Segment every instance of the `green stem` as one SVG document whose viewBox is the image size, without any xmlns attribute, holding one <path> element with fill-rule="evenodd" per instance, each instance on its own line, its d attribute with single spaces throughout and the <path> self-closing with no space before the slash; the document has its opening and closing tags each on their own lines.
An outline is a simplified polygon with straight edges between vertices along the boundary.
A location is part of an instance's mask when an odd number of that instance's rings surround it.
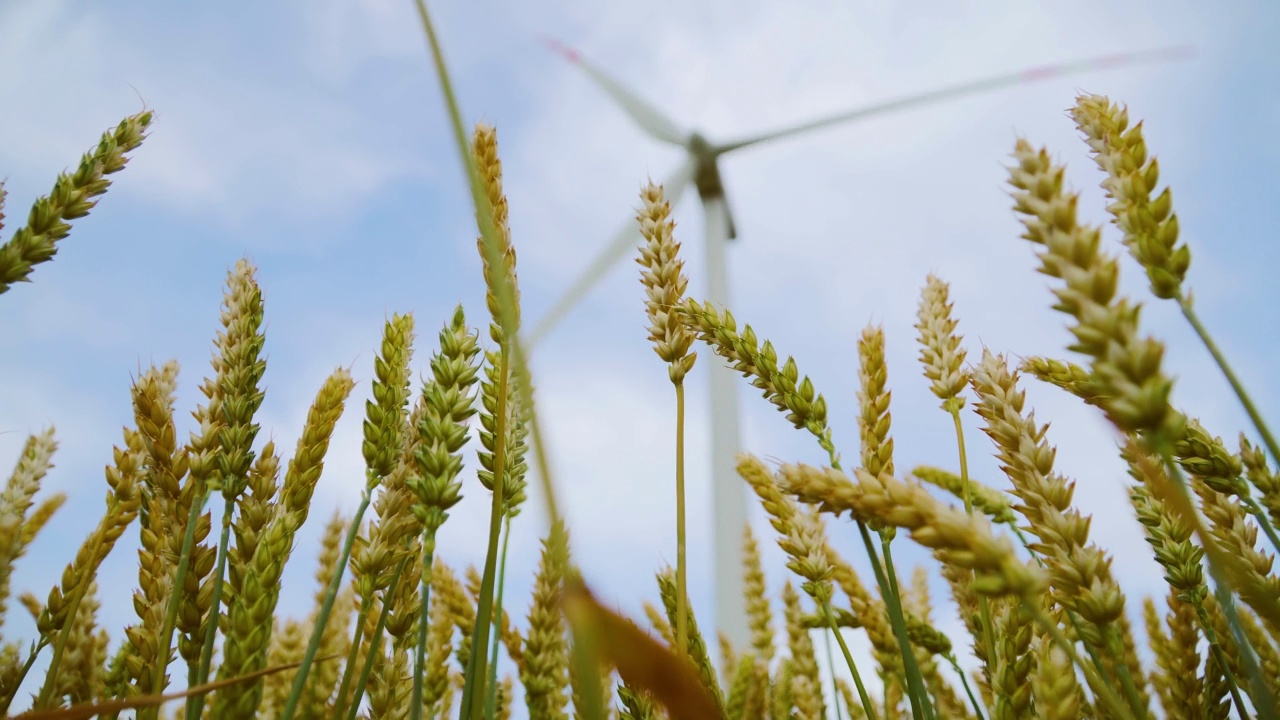
<svg viewBox="0 0 1280 720">
<path fill-rule="evenodd" d="M 1115 669 L 1120 678 L 1122 690 L 1131 708 L 1142 718 L 1149 718 L 1149 708 L 1142 702 L 1124 657 L 1124 653 L 1120 637 L 1113 624 L 1103 629 L 1107 637 L 1108 650 L 1115 661 Z"/>
<path fill-rule="evenodd" d="M 355 625 L 334 705 L 334 717 L 340 717 L 348 707 L 347 696 L 353 677 L 358 656 L 364 637 L 364 628 L 367 616 L 372 607 L 374 596 L 372 591 L 368 596 L 362 598 L 360 607 L 356 618 Z M 366 660 L 367 665 L 379 655 L 376 640 L 371 638 L 369 650 Z M 388 596 L 384 594 L 382 610 L 380 617 L 386 614 Z"/>
<path fill-rule="evenodd" d="M 965 507 L 967 515 L 972 513 L 969 471 L 967 463 L 967 452 L 962 423 L 957 402 L 948 401 L 949 405 L 944 405 L 951 415 L 955 429 L 959 453 L 960 472 L 964 494 Z M 986 651 L 986 656 L 993 662 L 996 656 L 995 651 L 993 621 L 988 598 L 984 595 L 978 595 L 978 601 L 982 626 L 982 641 Z M 1022 535 L 1015 524 L 1014 531 Z M 991 676 L 987 672 L 988 682 Z"/>
<path fill-rule="evenodd" d="M 161 695 L 164 689 L 166 673 L 170 658 L 170 649 L 178 610 L 190 562 L 190 556 L 195 543 L 195 535 L 199 517 L 208 496 L 207 492 L 203 497 L 193 499 L 184 535 L 183 543 L 160 635 L 151 691 L 151 695 Z M 158 707 L 138 711 L 138 718 L 158 717 Z"/>
<path fill-rule="evenodd" d="M 836 681 L 835 667 L 831 645 L 831 637 L 829 633 L 824 633 L 824 640 L 827 663 L 831 673 L 831 685 L 833 702 L 837 720 L 843 720 L 844 716 L 841 709 L 839 688 Z M 829 602 L 825 605 L 829 608 Z"/>
<path fill-rule="evenodd" d="M 1260 435 L 1274 461 L 1280 461 L 1280 447 L 1243 385 L 1195 312 L 1189 299 L 1180 293 L 1177 299 L 1182 312 L 1212 356 L 1233 389 Z"/>
<path fill-rule="evenodd" d="M 504 346 L 499 355 L 499 379 L 495 406 L 496 424 L 494 436 L 493 467 L 493 489 L 488 546 L 475 622 L 475 633 L 472 639 L 472 652 L 469 659 L 459 716 L 460 720 L 480 720 L 484 706 L 476 701 L 477 691 L 484 698 L 487 658 L 484 651 L 488 646 L 490 625 L 492 620 L 493 598 L 498 550 L 498 543 L 503 513 L 508 412 L 507 407 L 510 371 L 509 354 Z"/>
<path fill-rule="evenodd" d="M 11 691 L 0 700 L 0 715 L 7 713 L 12 702 L 24 679 L 29 673 L 41 651 L 48 646 L 48 641 L 42 637 L 33 647 L 20 673 L 13 683 Z M 49 673 L 46 677 L 46 684 L 50 682 L 49 678 L 53 676 Z M 42 688 L 41 697 L 45 696 L 45 692 Z M 36 705 L 37 710 L 42 706 Z M 51 664 L 51 668 L 57 667 Z"/>
<path fill-rule="evenodd" d="M 317 653 L 323 631 L 338 593 L 349 558 L 364 515 L 371 501 L 372 489 L 377 484 L 369 481 L 362 496 L 361 502 L 348 530 L 339 559 L 326 592 L 309 642 L 302 661 L 299 667 L 284 710 L 280 720 L 291 720 L 297 708 L 309 671 Z"/>
<path fill-rule="evenodd" d="M 494 635 L 490 657 L 489 688 L 486 700 L 485 714 L 486 718 L 493 719 L 496 713 L 497 671 L 499 648 L 501 641 L 501 620 L 503 609 L 506 564 L 510 535 L 511 517 L 509 513 L 504 520 L 503 536 L 497 585 L 496 609 L 494 613 Z"/>
<path fill-rule="evenodd" d="M 985 720 L 981 704 L 976 697 L 963 670 L 962 670 L 959 665 L 953 652 L 943 656 L 949 663 L 960 679 L 967 696 L 976 714 L 977 720 Z"/>
<path fill-rule="evenodd" d="M 371 651 L 365 662 L 358 679 L 354 694 L 349 705 L 348 720 L 354 720 L 357 714 L 364 695 L 371 672 L 375 663 L 375 656 Z M 376 648 L 381 640 L 389 614 L 391 604 L 384 600 L 374 632 L 370 639 L 370 648 Z M 406 558 L 400 562 L 384 597 L 389 598 L 394 598 L 404 569 L 411 558 Z"/>
<path fill-rule="evenodd" d="M 42 709 L 47 707 L 63 654 L 74 620 L 83 597 L 88 588 L 88 582 L 81 581 L 76 587 L 70 600 L 65 624 L 59 632 L 50 666 L 46 670 L 45 682 L 39 694 L 35 709 Z M 48 645 L 47 639 L 42 637 L 25 666 L 21 676 L 15 681 L 13 695 L 15 695 L 26 675 L 29 671 L 39 652 Z M 90 558 L 97 560 L 105 530 L 101 523 L 95 532 Z M 95 562 L 93 566 L 86 570 L 82 577 L 93 578 L 96 574 L 99 565 Z M 4 705 L 0 712 L 6 712 L 14 697 L 5 698 Z"/>
<path fill-rule="evenodd" d="M 829 601 L 823 604 L 823 609 L 829 627 L 834 634 L 843 654 L 848 667 L 851 673 L 863 707 L 864 712 L 869 720 L 878 720 L 874 707 L 861 678 L 860 674 L 843 637 L 835 622 Z M 834 683 L 834 665 L 832 671 Z"/>
<path fill-rule="evenodd" d="M 688 640 L 686 600 L 686 539 L 686 524 L 684 474 L 684 406 L 685 402 L 683 380 L 675 382 L 677 408 L 676 414 L 676 509 L 677 543 L 677 622 L 676 633 L 678 654 L 682 657 L 686 655 Z"/>
<path fill-rule="evenodd" d="M 425 659 L 429 618 L 429 607 L 436 528 L 429 525 L 424 531 L 423 541 L 419 623 L 418 622 L 412 697 L 410 708 L 410 720 L 422 720 L 423 712 L 424 678 L 426 670 Z"/>
<path fill-rule="evenodd" d="M 913 716 L 919 718 L 921 715 L 928 720 L 934 720 L 934 712 L 928 696 L 923 686 L 922 678 L 913 649 L 905 630 L 905 620 L 901 617 L 902 613 L 901 599 L 890 548 L 891 539 L 889 535 L 882 533 L 882 546 L 889 585 L 894 603 L 904 630 L 899 638 L 903 656 L 909 691 L 912 701 Z"/>
<path fill-rule="evenodd" d="M 1234 704 L 1241 718 L 1247 719 L 1249 716 L 1246 710 L 1243 699 L 1240 694 L 1237 680 L 1231 671 L 1221 647 L 1220 642 L 1202 603 L 1196 602 L 1195 607 L 1201 626 L 1209 645 L 1210 650 L 1214 655 L 1228 685 L 1228 689 Z"/>
<path fill-rule="evenodd" d="M 199 663 L 195 678 L 189 676 L 188 686 L 193 687 L 204 684 L 207 680 L 217 633 L 223 587 L 223 576 L 227 559 L 234 501 L 229 498 L 224 501 L 224 510 L 210 606 Z M 186 714 L 187 720 L 199 720 L 205 701 L 205 692 L 188 698 Z"/>
</svg>

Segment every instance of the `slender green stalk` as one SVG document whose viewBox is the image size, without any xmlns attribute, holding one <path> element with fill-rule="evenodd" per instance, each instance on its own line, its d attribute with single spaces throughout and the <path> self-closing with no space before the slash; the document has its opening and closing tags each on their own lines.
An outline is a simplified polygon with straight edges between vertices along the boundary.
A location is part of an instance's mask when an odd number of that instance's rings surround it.
<svg viewBox="0 0 1280 720">
<path fill-rule="evenodd" d="M 675 383 L 677 407 L 676 414 L 676 480 L 677 546 L 677 624 L 676 628 L 677 650 L 680 656 L 684 657 L 687 653 L 688 639 L 686 597 L 687 586 L 686 545 L 687 538 L 686 523 L 684 461 L 684 446 L 685 398 L 683 381 Z"/>
<path fill-rule="evenodd" d="M 0 713 L 7 713 L 12 702 L 24 679 L 30 671 L 42 649 L 48 645 L 47 640 L 41 639 L 38 643 L 34 644 L 30 653 L 20 673 L 15 681 L 11 692 L 0 701 Z M 48 683 L 48 675 L 45 682 Z"/>
<path fill-rule="evenodd" d="M 928 720 L 934 720 L 935 716 L 932 706 L 922 681 L 922 676 L 919 670 L 914 651 L 905 632 L 905 620 L 902 619 L 903 632 L 899 640 L 904 658 L 909 692 L 911 694 L 913 717 L 919 718 L 922 716 Z M 882 532 L 882 546 L 889 585 L 896 611 L 901 617 L 902 609 L 899 589 L 891 553 L 891 536 Z M 910 658 L 910 666 L 906 666 L 905 658 Z"/>
<path fill-rule="evenodd" d="M 286 703 L 280 720 L 290 720 L 296 712 L 305 685 L 309 670 L 315 659 L 324 629 L 339 591 L 347 564 L 364 515 L 371 501 L 372 491 L 368 482 L 360 504 L 348 530 L 339 559 L 315 622 L 315 626 Z M 361 628 L 361 623 L 357 621 L 357 637 Z"/>
<path fill-rule="evenodd" d="M 496 608 L 493 623 L 494 635 L 490 657 L 489 681 L 489 689 L 486 699 L 485 716 L 491 720 L 496 713 L 497 675 L 497 668 L 500 645 L 502 640 L 500 636 L 505 584 L 505 573 L 507 565 L 507 553 L 510 539 L 511 517 L 509 513 L 504 519 L 504 525 L 497 586 Z"/>
<path fill-rule="evenodd" d="M 1249 718 L 1248 714 L 1239 690 L 1239 683 L 1230 669 L 1212 624 L 1202 603 L 1195 603 L 1195 610 L 1210 649 L 1214 656 L 1227 682 L 1229 692 L 1233 702 L 1241 718 Z"/>
<path fill-rule="evenodd" d="M 429 610 L 433 560 L 435 543 L 434 530 L 428 529 L 425 533 L 423 543 L 419 614 L 412 695 L 410 713 L 411 720 L 422 720 L 423 712 L 424 678 L 426 670 L 425 664 L 427 637 L 427 628 L 430 621 Z M 473 653 L 475 647 L 473 642 Z"/>
<path fill-rule="evenodd" d="M 831 644 L 831 638 L 829 634 L 824 633 L 824 639 L 826 659 L 831 673 L 831 683 L 833 702 L 837 720 L 843 720 L 844 714 L 841 709 L 840 696 L 839 688 L 836 682 L 835 667 Z M 829 609 L 829 603 L 825 604 Z"/>
<path fill-rule="evenodd" d="M 349 705 L 347 720 L 354 720 L 357 714 L 369 680 L 375 661 L 375 655 L 371 652 L 364 663 L 353 696 Z M 390 603 L 384 600 L 374 632 L 370 639 L 370 648 L 376 648 L 384 632 L 390 609 Z M 384 597 L 391 598 L 395 596 L 404 569 L 411 558 L 406 558 L 400 562 Z"/>
<path fill-rule="evenodd" d="M 207 492 L 205 498 L 199 502 L 193 500 L 184 536 L 182 548 L 160 635 L 151 694 L 159 695 L 164 691 L 166 671 L 169 661 L 170 649 L 182 592 L 190 562 L 190 558 L 195 542 L 195 534 L 200 514 L 207 499 Z M 158 716 L 158 707 L 139 712 L 139 717 L 147 716 L 154 717 Z"/>
<path fill-rule="evenodd" d="M 484 652 L 488 645 L 493 606 L 493 598 L 498 550 L 498 542 L 503 514 L 508 414 L 507 410 L 510 372 L 509 355 L 505 348 L 500 353 L 499 382 L 495 408 L 496 420 L 493 460 L 493 494 L 488 545 L 472 642 L 473 651 L 469 659 L 459 718 L 463 720 L 477 720 L 482 716 L 483 704 L 476 702 L 477 692 L 484 693 L 487 676 L 487 657 Z"/>
<path fill-rule="evenodd" d="M 1177 300 L 1182 312 L 1212 356 L 1242 404 L 1274 460 L 1280 461 L 1280 447 L 1248 393 L 1223 354 L 1211 337 L 1207 329 L 1201 322 L 1188 297 L 1180 293 Z"/>
<path fill-rule="evenodd" d="M 354 678 L 354 672 L 360 648 L 364 639 L 364 627 L 367 616 L 372 607 L 374 595 L 370 594 L 362 599 L 355 624 L 354 630 L 335 701 L 334 716 L 339 717 L 348 706 L 347 697 L 351 682 Z M 377 639 L 370 638 L 369 653 L 366 659 L 366 666 L 377 656 Z M 382 610 L 379 617 L 384 617 L 388 607 L 389 594 L 384 594 Z"/>
<path fill-rule="evenodd" d="M 969 683 L 966 675 L 959 665 L 953 652 L 943 656 L 953 668 L 960 680 L 967 696 L 976 714 L 977 720 L 985 720 L 981 704 L 976 697 Z"/>
<path fill-rule="evenodd" d="M 970 481 L 967 460 L 967 452 L 962 423 L 957 403 L 951 403 L 947 409 L 951 415 L 956 432 L 960 466 L 960 474 L 964 491 L 965 510 L 967 514 L 972 514 L 972 509 L 970 493 Z M 978 599 L 982 628 L 982 641 L 986 649 L 987 657 L 992 659 L 996 658 L 993 631 L 993 622 L 988 598 L 984 595 L 979 595 Z M 1021 532 L 1015 525 L 1014 530 L 1022 537 Z M 1029 545 L 1023 537 L 1023 546 Z"/>
<path fill-rule="evenodd" d="M 872 703 L 861 678 L 860 674 L 843 637 L 835 621 L 829 602 L 823 604 L 823 611 L 830 629 L 836 638 L 852 676 L 862 704 L 864 712 L 869 720 L 878 720 Z M 834 665 L 832 669 L 834 679 Z"/>
<path fill-rule="evenodd" d="M 1149 717 L 1149 712 L 1147 707 L 1141 700 L 1131 674 L 1128 669 L 1127 664 L 1122 660 L 1116 663 L 1116 671 L 1120 678 L 1122 690 L 1131 708 L 1143 718 Z M 1122 659 L 1124 655 L 1120 637 L 1113 623 L 1106 630 L 1109 654 L 1118 659 Z"/>
<path fill-rule="evenodd" d="M 225 500 L 217 559 L 214 574 L 212 595 L 206 629 L 197 671 L 194 677 L 189 676 L 188 687 L 194 687 L 206 683 L 212 659 L 213 648 L 215 644 L 223 585 L 223 578 L 227 557 L 234 504 L 234 500 L 229 498 Z M 186 720 L 199 720 L 205 701 L 205 693 L 189 696 L 186 706 Z"/>
</svg>

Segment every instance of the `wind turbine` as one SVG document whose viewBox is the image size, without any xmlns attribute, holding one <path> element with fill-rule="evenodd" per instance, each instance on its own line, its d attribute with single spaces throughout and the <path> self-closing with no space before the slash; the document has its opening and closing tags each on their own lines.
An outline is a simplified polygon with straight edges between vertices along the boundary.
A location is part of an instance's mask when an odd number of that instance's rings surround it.
<svg viewBox="0 0 1280 720">
<path fill-rule="evenodd" d="M 726 243 L 737 236 L 717 161 L 728 153 L 850 122 L 946 100 L 1071 74 L 1188 57 L 1192 49 L 1184 46 L 1137 53 L 1122 53 L 1062 64 L 1042 66 L 866 106 L 725 143 L 713 143 L 700 133 L 682 128 L 656 108 L 571 49 L 552 39 L 544 40 L 551 48 L 582 69 L 645 133 L 662 142 L 684 148 L 688 157 L 664 182 L 665 197 L 674 209 L 690 183 L 696 187 L 703 207 L 707 271 L 706 299 L 719 307 L 728 307 L 730 298 L 725 266 Z M 748 521 L 745 484 L 736 477 L 735 456 L 739 449 L 739 417 L 736 378 L 726 362 L 709 362 L 711 400 L 715 602 L 717 626 L 738 649 L 749 645 L 749 637 L 743 595 L 741 532 Z M 629 222 L 612 238 L 575 282 L 526 337 L 531 349 L 570 311 L 615 264 L 634 251 L 642 239 L 635 222 Z"/>
</svg>

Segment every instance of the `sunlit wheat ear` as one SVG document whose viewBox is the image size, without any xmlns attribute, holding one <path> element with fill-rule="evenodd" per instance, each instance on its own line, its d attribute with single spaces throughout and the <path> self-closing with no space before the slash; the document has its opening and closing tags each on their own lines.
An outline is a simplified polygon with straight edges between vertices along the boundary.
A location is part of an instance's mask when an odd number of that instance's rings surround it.
<svg viewBox="0 0 1280 720">
<path fill-rule="evenodd" d="M 772 660 L 774 649 L 773 615 L 767 595 L 766 584 L 760 557 L 759 548 L 749 524 L 744 527 L 744 538 L 743 543 L 745 599 L 749 625 L 751 632 L 751 648 L 757 661 L 767 664 Z"/>
<path fill-rule="evenodd" d="M 260 669 L 264 666 L 275 607 L 279 599 L 280 579 L 284 564 L 292 550 L 295 536 L 307 519 L 311 499 L 320 476 L 334 427 L 355 384 L 346 369 L 339 368 L 325 381 L 310 409 L 280 493 L 280 507 L 278 513 L 265 527 L 246 571 L 247 580 L 228 611 L 228 631 L 224 647 L 224 659 L 219 671 L 219 678 L 237 677 Z M 212 712 L 218 717 L 252 716 L 261 698 L 262 686 L 260 681 L 232 686 L 216 693 Z"/>
<path fill-rule="evenodd" d="M 414 322 L 412 314 L 394 314 L 386 324 L 380 351 L 375 360 L 375 377 L 373 383 L 373 399 L 366 402 L 366 418 L 363 424 L 364 439 L 362 449 L 369 477 L 366 485 L 371 490 L 393 471 L 402 451 L 410 381 L 409 367 L 412 356 L 412 346 L 414 338 Z"/>
<path fill-rule="evenodd" d="M 0 497 L 0 624 L 6 616 L 13 564 L 23 550 L 22 529 L 42 480 L 53 465 L 52 458 L 57 449 L 57 443 L 54 438 L 54 429 L 51 427 L 38 435 L 29 436 Z"/>
<path fill-rule="evenodd" d="M 662 186 L 650 182 L 641 192 L 642 206 L 637 215 L 641 233 L 646 242 L 640 246 L 640 257 L 635 261 L 642 266 L 641 281 L 646 293 L 646 310 L 649 320 L 649 339 L 660 359 L 670 364 L 669 373 L 672 382 L 679 383 L 692 367 L 696 359 L 696 353 L 690 352 L 694 337 L 675 315 L 684 297 L 688 282 L 679 253 L 681 245 L 673 236 L 674 223 L 670 218 L 670 207 L 664 198 Z"/>
<path fill-rule="evenodd" d="M 525 691 L 525 700 L 530 720 L 564 720 L 567 697 L 569 658 L 565 621 L 559 605 L 567 563 L 567 535 L 562 524 L 554 525 L 544 541 L 528 617 L 528 631 L 524 649 L 524 662 L 520 670 L 520 679 Z"/>
<path fill-rule="evenodd" d="M 504 346 L 504 329 L 502 325 L 502 309 L 499 303 L 499 282 L 509 288 L 514 326 L 505 329 L 505 334 L 514 337 L 518 334 L 520 323 L 520 295 L 516 271 L 516 253 L 510 237 L 507 199 L 503 189 L 502 166 L 497 147 L 496 129 L 486 124 L 477 124 L 473 135 L 472 150 L 492 213 L 491 219 L 495 230 L 502 255 L 502 266 L 493 268 L 482 236 L 477 243 L 482 260 L 486 289 L 486 300 L 493 322 L 490 328 L 491 338 L 500 346 Z"/>
<path fill-rule="evenodd" d="M 508 374 L 505 410 L 507 414 L 503 470 L 503 515 L 509 517 L 517 516 L 527 496 L 527 443 L 529 414 L 519 400 L 515 374 Z M 503 365 L 500 352 L 489 351 L 485 353 L 484 379 L 480 381 L 480 425 L 479 436 L 484 449 L 477 452 L 482 467 L 477 471 L 478 478 L 486 489 L 493 491 L 494 471 L 497 443 L 499 400 Z"/>
<path fill-rule="evenodd" d="M 1039 380 L 1059 387 L 1089 404 L 1101 407 L 1102 391 L 1088 370 L 1072 362 L 1041 357 L 1032 356 L 1018 364 L 1018 371 L 1023 372 Z"/>
<path fill-rule="evenodd" d="M 1268 463 L 1265 453 L 1261 448 L 1254 445 L 1241 433 L 1239 441 L 1241 459 L 1250 482 L 1260 493 L 1259 501 L 1266 508 L 1273 527 L 1280 528 L 1280 475 Z"/>
<path fill-rule="evenodd" d="M 232 524 L 235 544 L 228 557 L 227 581 L 223 593 L 223 606 L 229 608 L 235 595 L 243 588 L 251 561 L 264 529 L 270 520 L 275 517 L 280 506 L 275 502 L 279 486 L 279 470 L 280 460 L 273 441 L 268 441 L 261 449 L 250 472 L 247 492 L 241 495 L 238 502 L 238 512 Z"/>
<path fill-rule="evenodd" d="M 887 367 L 884 354 L 884 333 L 880 327 L 868 326 L 858 341 L 860 388 L 858 393 L 862 467 L 871 474 L 894 473 L 893 456 L 893 440 L 890 435 L 891 417 L 889 410 L 891 394 L 887 387 Z"/>
<path fill-rule="evenodd" d="M 1177 216 L 1173 213 L 1170 189 L 1166 187 L 1155 199 L 1150 198 L 1159 180 L 1158 160 L 1148 154 L 1142 131 L 1142 121 L 1130 127 L 1127 109 L 1111 103 L 1108 97 L 1097 95 L 1080 95 L 1070 113 L 1084 136 L 1098 166 L 1107 176 L 1102 185 L 1111 201 L 1107 208 L 1124 235 L 1124 241 L 1133 256 L 1147 272 L 1153 294 L 1165 300 L 1182 296 L 1182 284 L 1191 261 L 1190 249 L 1185 245 L 1177 245 L 1179 230 Z"/>
<path fill-rule="evenodd" d="M 915 327 L 919 331 L 918 339 L 921 349 L 919 358 L 932 391 L 943 403 L 944 410 L 961 409 L 966 402 L 962 394 L 968 384 L 968 373 L 964 368 L 966 352 L 961 346 L 963 337 L 955 333 L 958 322 L 952 318 L 953 307 L 949 299 L 949 285 L 930 273 L 923 289 L 917 315 L 918 321 Z"/>
<path fill-rule="evenodd" d="M 1025 392 L 1018 388 L 1018 374 L 1010 371 L 1004 358 L 984 350 L 982 359 L 973 376 L 973 385 L 980 399 L 975 409 L 985 422 L 984 430 L 996 446 L 1002 469 L 1011 480 L 1014 494 L 1022 502 L 1015 507 L 1028 521 L 1031 532 L 1040 540 L 1031 547 L 1044 558 L 1050 575 L 1054 599 L 1067 609 L 1079 613 L 1103 633 L 1108 625 L 1119 620 L 1124 613 L 1124 597 L 1110 573 L 1111 558 L 1088 540 L 1089 523 L 1071 504 L 1075 484 L 1053 470 L 1055 450 L 1045 438 L 1048 427 L 1037 424 L 1033 412 L 1024 412 Z M 1085 637 L 1086 642 L 1102 645 L 1103 637 Z"/>
<path fill-rule="evenodd" d="M 1138 337 L 1139 307 L 1116 297 L 1119 268 L 1114 258 L 1101 253 L 1099 229 L 1078 224 L 1076 216 L 1078 195 L 1064 191 L 1064 168 L 1052 164 L 1046 150 L 1035 151 L 1027 141 L 1019 139 L 1013 155 L 1017 164 L 1008 170 L 1015 210 L 1021 215 L 1025 231 L 1022 237 L 1039 245 L 1040 272 L 1062 280 L 1064 284 L 1053 291 L 1058 301 L 1053 308 L 1072 316 L 1076 322 L 1070 328 L 1076 340 L 1070 349 L 1092 357 L 1092 375 L 1101 396 L 1099 404 L 1113 423 L 1126 432 L 1161 433 L 1165 438 L 1179 435 L 1181 417 L 1170 409 L 1168 399 L 1173 385 L 1160 368 L 1165 346 L 1153 339 Z"/>
<path fill-rule="evenodd" d="M 733 368 L 751 381 L 752 385 L 762 391 L 762 395 L 779 409 L 796 428 L 807 430 L 816 436 L 824 449 L 834 453 L 830 429 L 827 424 L 827 404 L 822 395 L 816 392 L 810 378 L 800 375 L 794 359 L 789 357 L 780 368 L 777 363 L 777 354 L 769 340 L 760 344 L 751 325 L 746 325 L 739 333 L 736 321 L 729 311 L 720 312 L 709 303 L 701 304 L 691 298 L 681 306 L 679 314 L 681 319 L 699 339 L 711 346 L 716 353 L 730 362 Z"/>
<path fill-rule="evenodd" d="M 780 480 L 783 491 L 804 502 L 817 503 L 823 511 L 839 514 L 848 510 L 856 519 L 877 521 L 910 531 L 912 539 L 935 552 L 941 561 L 966 567 L 977 572 L 974 589 L 983 594 L 1028 596 L 1039 592 L 1046 586 L 1043 573 L 1020 563 L 1007 539 L 994 537 L 988 522 L 980 516 L 969 516 L 945 506 L 920 487 L 908 484 L 888 475 L 872 476 L 864 471 L 857 471 L 857 483 L 840 471 L 799 464 L 784 464 L 780 469 Z"/>
<path fill-rule="evenodd" d="M 51 260 L 57 252 L 57 243 L 68 236 L 71 228 L 68 221 L 86 216 L 97 203 L 97 198 L 107 191 L 112 181 L 105 176 L 121 171 L 129 161 L 126 155 L 140 145 L 154 116 L 150 110 L 126 118 L 113 130 L 104 133 L 95 149 L 83 155 L 75 174 L 63 173 L 59 175 L 50 194 L 40 198 L 33 205 L 26 225 L 18 229 L 9 241 L 0 247 L 0 294 L 6 293 L 14 283 L 27 281 L 35 265 Z"/>
<path fill-rule="evenodd" d="M 997 700 L 993 716 L 994 720 L 1015 720 L 1030 716 L 1032 688 L 1029 681 L 1034 659 L 1030 649 L 1033 627 L 1029 614 L 1017 603 L 1007 603 L 995 622 L 996 652 L 996 666 L 993 675 L 993 689 Z"/>
</svg>

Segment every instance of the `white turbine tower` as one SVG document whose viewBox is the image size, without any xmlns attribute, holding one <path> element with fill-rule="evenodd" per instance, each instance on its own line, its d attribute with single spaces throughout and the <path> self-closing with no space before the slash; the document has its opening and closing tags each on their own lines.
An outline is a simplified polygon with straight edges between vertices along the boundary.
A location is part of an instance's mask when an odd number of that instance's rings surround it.
<svg viewBox="0 0 1280 720">
<path fill-rule="evenodd" d="M 836 125 L 945 100 L 1064 75 L 1186 56 L 1190 48 L 1182 47 L 1112 55 L 1063 64 L 1039 67 L 853 109 L 842 113 L 724 143 L 712 143 L 701 133 L 684 129 L 574 51 L 553 40 L 546 41 L 552 48 L 586 72 L 642 130 L 657 140 L 686 149 L 687 159 L 664 181 L 665 197 L 674 209 L 691 181 L 697 189 L 704 210 L 707 272 L 706 298 L 719 308 L 728 307 L 730 298 L 725 266 L 726 244 L 737 235 L 717 163 L 720 157 L 734 151 Z M 735 476 L 735 457 L 739 449 L 739 419 L 736 377 L 726 364 L 718 359 L 705 363 L 710 370 L 714 531 L 714 562 L 716 625 L 739 649 L 750 644 L 743 597 L 742 535 L 747 520 L 746 485 Z M 614 265 L 636 249 L 642 239 L 635 221 L 629 222 L 614 236 L 576 281 L 526 337 L 531 349 L 569 312 Z"/>
</svg>

